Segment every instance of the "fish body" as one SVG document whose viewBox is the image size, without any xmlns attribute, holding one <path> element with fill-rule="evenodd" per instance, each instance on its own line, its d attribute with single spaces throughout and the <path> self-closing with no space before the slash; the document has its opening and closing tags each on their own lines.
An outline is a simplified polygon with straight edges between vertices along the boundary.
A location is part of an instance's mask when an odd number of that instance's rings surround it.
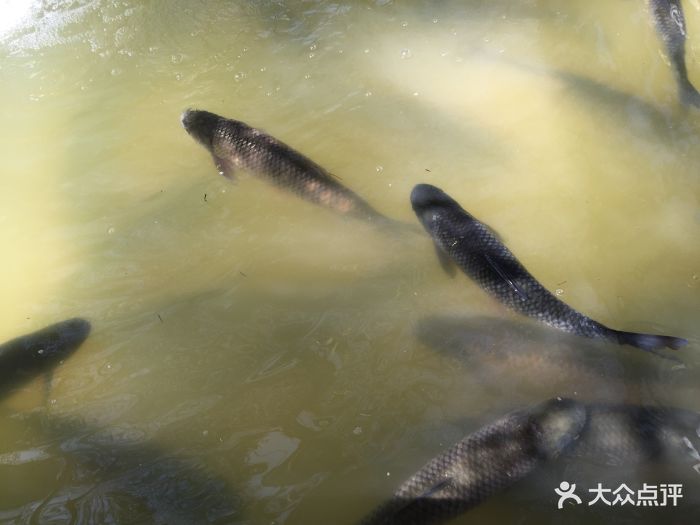
<svg viewBox="0 0 700 525">
<path fill-rule="evenodd" d="M 577 461 L 598 464 L 596 472 L 602 476 L 601 462 L 619 472 L 621 467 L 637 467 L 651 464 L 684 465 L 691 476 L 700 473 L 700 413 L 676 408 L 609 403 L 581 403 L 566 399 L 557 398 L 507 415 L 471 434 L 432 460 L 402 484 L 391 498 L 363 521 L 363 525 L 396 524 L 429 524 L 442 523 L 466 511 L 523 479 L 535 477 L 538 467 L 553 466 L 562 475 L 561 466 L 567 467 Z"/>
<path fill-rule="evenodd" d="M 700 94 L 689 80 L 685 58 L 686 53 L 685 44 L 687 35 L 684 14 L 680 0 L 649 0 L 650 11 L 657 30 L 665 46 L 667 55 L 672 64 L 679 90 L 680 99 L 684 104 L 700 107 Z"/>
<path fill-rule="evenodd" d="M 363 525 L 396 524 L 406 525 L 440 523 L 464 512 L 526 477 L 542 464 L 557 457 L 575 441 L 585 423 L 585 411 L 582 405 L 570 400 L 558 399 L 521 411 L 511 413 L 471 434 L 429 462 L 400 486 L 389 501 L 381 506 L 363 521 Z"/>
<path fill-rule="evenodd" d="M 525 320 L 519 321 L 481 316 L 431 316 L 419 320 L 415 326 L 415 334 L 422 343 L 458 365 L 487 392 L 497 392 L 499 398 L 521 399 L 525 402 L 551 396 L 563 396 L 590 399 L 616 399 L 637 400 L 647 388 L 659 386 L 665 391 L 667 385 L 660 382 L 658 362 L 632 349 L 614 353 L 609 351 L 609 346 L 602 341 L 586 339 Z M 674 375 L 674 387 L 695 387 L 692 378 L 676 371 Z"/>
<path fill-rule="evenodd" d="M 665 347 L 676 349 L 688 343 L 685 339 L 660 335 L 642 334 L 614 330 L 578 312 L 560 300 L 545 288 L 532 276 L 488 226 L 476 219 L 439 188 L 426 184 L 416 185 L 411 194 L 411 201 L 414 211 L 434 242 L 444 265 L 454 263 L 488 293 L 513 310 L 555 328 L 588 338 L 602 338 L 652 351 Z"/>
<path fill-rule="evenodd" d="M 685 464 L 700 474 L 700 413 L 688 410 L 672 407 L 601 403 L 592 403 L 587 405 L 587 419 L 586 424 L 576 445 L 571 451 L 569 457 L 581 458 L 591 462 L 603 462 L 615 466 L 635 466 L 650 462 L 673 464 L 678 463 Z"/>
<path fill-rule="evenodd" d="M 331 209 L 342 215 L 351 216 L 384 224 L 392 224 L 396 222 L 378 212 L 357 194 L 339 182 L 339 180 L 313 161 L 287 145 L 261 130 L 252 127 L 240 121 L 225 118 L 207 111 L 187 110 L 182 114 L 181 121 L 186 131 L 196 140 L 209 150 L 221 174 L 232 179 L 237 171 L 248 172 L 280 188 L 287 190 L 312 203 Z"/>
<path fill-rule="evenodd" d="M 90 323 L 83 319 L 75 318 L 51 325 L 36 332 L 16 338 L 0 345 L 0 398 L 42 373 L 50 371 L 79 347 L 89 335 L 91 328 Z"/>
</svg>

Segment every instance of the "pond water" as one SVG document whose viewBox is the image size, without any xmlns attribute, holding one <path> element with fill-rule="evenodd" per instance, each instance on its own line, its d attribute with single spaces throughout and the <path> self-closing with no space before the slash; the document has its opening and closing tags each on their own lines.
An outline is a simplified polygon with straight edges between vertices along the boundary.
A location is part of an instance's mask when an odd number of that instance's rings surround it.
<svg viewBox="0 0 700 525">
<path fill-rule="evenodd" d="M 48 378 L 27 384 L 0 403 L 0 523 L 356 523 L 430 458 L 492 418 L 555 396 L 674 406 L 698 410 L 700 323 L 700 111 L 680 106 L 673 75 L 644 3 L 599 0 L 445 1 L 110 1 L 0 2 L 0 112 L 3 116 L 0 189 L 0 342 L 77 315 L 92 322 L 91 337 Z M 553 359 L 531 363 L 539 345 L 524 346 L 509 328 L 520 321 L 461 273 L 451 280 L 439 267 L 428 235 L 395 235 L 358 220 L 344 218 L 242 173 L 234 183 L 220 176 L 206 151 L 183 131 L 178 116 L 187 107 L 206 109 L 266 130 L 322 165 L 384 214 L 418 225 L 407 196 L 417 182 L 438 185 L 494 230 L 541 283 L 576 309 L 614 328 L 682 336 L 690 343 L 677 353 L 687 368 L 635 349 L 545 336 L 541 348 L 560 343 L 570 355 L 597 352 L 594 366 L 566 377 Z M 460 518 L 459 523 L 589 522 L 591 514 L 557 515 L 554 489 L 563 478 L 554 476 L 533 479 Z M 429 317 L 485 316 L 483 343 L 524 358 L 469 366 L 419 337 Z M 685 2 L 689 75 L 699 81 L 700 12 L 694 2 Z M 686 518 L 699 509 L 699 483 L 686 485 Z"/>
</svg>

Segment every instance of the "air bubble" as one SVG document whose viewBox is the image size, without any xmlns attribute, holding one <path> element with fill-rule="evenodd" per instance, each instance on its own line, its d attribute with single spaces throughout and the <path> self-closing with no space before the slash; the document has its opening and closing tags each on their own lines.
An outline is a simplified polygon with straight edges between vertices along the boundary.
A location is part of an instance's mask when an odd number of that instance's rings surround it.
<svg viewBox="0 0 700 525">
<path fill-rule="evenodd" d="M 555 290 L 555 294 L 558 296 L 560 296 L 564 294 L 564 290 L 560 288 L 558 288 Z"/>
</svg>

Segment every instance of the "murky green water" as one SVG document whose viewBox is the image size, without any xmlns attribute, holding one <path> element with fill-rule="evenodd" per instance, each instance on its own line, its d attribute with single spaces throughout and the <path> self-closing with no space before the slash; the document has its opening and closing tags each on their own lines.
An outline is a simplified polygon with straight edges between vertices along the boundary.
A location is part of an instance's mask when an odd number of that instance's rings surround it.
<svg viewBox="0 0 700 525">
<path fill-rule="evenodd" d="M 92 337 L 53 374 L 49 390 L 36 381 L 0 404 L 0 523 L 354 523 L 436 453 L 496 415 L 557 395 L 669 404 L 697 410 L 700 351 L 700 112 L 680 108 L 674 82 L 643 2 L 575 1 L 324 2 L 67 1 L 5 2 L 0 43 L 1 176 L 0 181 L 0 340 L 4 341 L 68 317 L 82 316 L 93 323 Z M 442 274 L 427 236 L 394 237 L 360 221 L 346 220 L 244 175 L 235 185 L 218 176 L 209 156 L 180 128 L 179 115 L 187 106 L 210 110 L 263 128 L 326 167 L 386 215 L 417 224 L 407 198 L 414 184 L 425 181 L 442 187 L 478 218 L 492 226 L 531 272 L 572 306 L 615 328 L 678 335 L 691 341 L 679 354 L 690 369 L 681 383 L 668 363 L 635 350 L 606 347 L 603 354 L 626 373 L 632 387 L 599 376 L 558 384 L 559 371 L 502 366 L 486 379 L 417 339 L 415 325 L 428 315 L 484 315 L 516 320 L 463 275 L 453 280 Z M 553 490 L 560 479 L 533 479 L 534 497 L 521 487 L 464 516 L 462 522 L 521 523 L 558 519 Z M 700 11 L 687 1 L 689 74 L 699 81 Z M 632 366 L 652 371 L 639 380 Z"/>
</svg>

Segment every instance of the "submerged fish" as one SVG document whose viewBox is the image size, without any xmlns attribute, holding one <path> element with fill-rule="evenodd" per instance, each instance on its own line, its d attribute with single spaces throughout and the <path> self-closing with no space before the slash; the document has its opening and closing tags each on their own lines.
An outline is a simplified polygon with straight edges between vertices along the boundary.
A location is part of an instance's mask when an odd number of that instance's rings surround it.
<svg viewBox="0 0 700 525">
<path fill-rule="evenodd" d="M 682 103 L 700 107 L 700 94 L 688 79 L 685 57 L 686 26 L 683 11 L 680 0 L 649 0 L 650 9 L 657 29 L 665 45 L 668 56 L 672 64 L 678 85 L 680 98 Z"/>
<path fill-rule="evenodd" d="M 585 404 L 559 398 L 508 415 L 478 430 L 435 458 L 401 485 L 392 498 L 367 518 L 363 524 L 427 524 L 440 523 L 452 518 L 521 480 L 533 476 L 537 467 L 571 465 L 576 461 L 597 464 L 596 472 L 601 475 L 600 462 L 616 467 L 615 472 L 619 474 L 619 467 L 636 467 L 646 465 L 683 465 L 689 475 L 700 474 L 700 413 L 675 408 L 603 403 Z"/>
<path fill-rule="evenodd" d="M 571 450 L 570 457 L 582 458 L 590 462 L 600 463 L 601 461 L 611 466 L 635 466 L 650 462 L 670 464 L 682 464 L 700 474 L 700 413 L 679 408 L 618 404 L 596 403 L 587 405 L 587 422 L 575 447 Z"/>
<path fill-rule="evenodd" d="M 56 515 L 70 517 L 67 521 L 75 525 L 88 525 L 100 523 L 190 525 L 194 524 L 237 523 L 245 521 L 242 500 L 228 480 L 215 474 L 205 456 L 186 449 L 175 449 L 163 445 L 146 429 L 148 425 L 137 426 L 122 422 L 115 426 L 91 421 L 89 415 L 60 416 L 56 414 L 37 413 L 28 414 L 20 420 L 3 420 L 3 431 L 9 425 L 10 431 L 2 437 L 18 436 L 13 442 L 4 438 L 0 456 L 0 485 L 5 489 L 12 486 L 15 494 L 26 495 L 21 498 L 0 496 L 3 523 L 52 523 Z"/>
<path fill-rule="evenodd" d="M 91 327 L 90 323 L 83 319 L 75 318 L 54 324 L 36 332 L 19 337 L 0 345 L 0 398 L 42 373 L 50 371 L 62 361 L 70 355 L 83 343 L 90 333 Z"/>
<path fill-rule="evenodd" d="M 400 486 L 389 501 L 382 505 L 363 521 L 363 525 L 396 524 L 404 525 L 438 523 L 458 515 L 526 477 L 542 464 L 557 457 L 575 442 L 586 421 L 586 412 L 582 404 L 569 400 L 559 398 L 528 409 L 511 413 L 471 434 L 429 462 Z"/>
<path fill-rule="evenodd" d="M 497 391 L 500 397 L 526 400 L 555 396 L 586 397 L 584 398 L 638 400 L 650 386 L 659 387 L 665 392 L 670 385 L 660 381 L 658 362 L 647 359 L 645 355 L 630 349 L 614 353 L 608 351 L 608 346 L 600 341 L 589 340 L 528 321 L 518 321 L 479 316 L 433 316 L 420 319 L 415 326 L 416 336 L 421 342 L 462 366 L 472 379 L 488 391 Z M 695 387 L 694 378 L 679 371 L 674 371 L 673 387 Z"/>
<path fill-rule="evenodd" d="M 449 269 L 454 262 L 486 291 L 507 306 L 518 312 L 558 329 L 589 338 L 602 338 L 622 344 L 627 344 L 651 351 L 666 347 L 676 349 L 688 343 L 685 339 L 675 337 L 627 332 L 611 329 L 571 308 L 543 287 L 523 266 L 487 225 L 482 223 L 461 208 L 459 204 L 437 187 L 426 184 L 416 185 L 411 194 L 411 201 L 414 211 L 436 245 L 437 253 L 444 268 Z"/>
<path fill-rule="evenodd" d="M 331 174 L 322 167 L 284 143 L 262 131 L 237 120 L 228 119 L 206 111 L 194 110 L 186 110 L 181 117 L 182 125 L 189 134 L 209 150 L 221 174 L 232 179 L 236 171 L 241 170 L 249 172 L 279 187 L 292 192 L 306 200 L 333 210 L 338 213 L 376 222 L 382 224 L 406 225 L 388 218 L 378 212 L 357 194 L 344 186 Z"/>
</svg>

